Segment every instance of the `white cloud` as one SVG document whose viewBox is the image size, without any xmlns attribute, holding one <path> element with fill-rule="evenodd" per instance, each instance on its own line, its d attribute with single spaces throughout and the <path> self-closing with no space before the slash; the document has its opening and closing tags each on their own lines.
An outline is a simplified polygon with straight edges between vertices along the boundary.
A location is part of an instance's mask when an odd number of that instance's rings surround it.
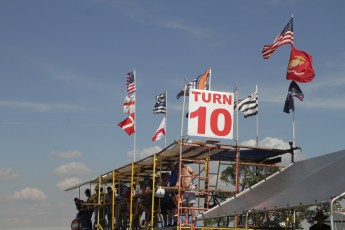
<svg viewBox="0 0 345 230">
<path fill-rule="evenodd" d="M 11 180 L 19 178 L 19 174 L 13 172 L 12 169 L 8 168 L 6 169 L 0 169 L 0 180 Z"/>
<path fill-rule="evenodd" d="M 82 156 L 82 155 L 79 151 L 75 150 L 74 151 L 60 152 L 56 152 L 54 151 L 49 154 L 52 156 L 54 156 L 58 158 L 65 159 L 69 159 L 78 158 Z"/>
<path fill-rule="evenodd" d="M 86 165 L 81 162 L 72 162 L 65 164 L 61 165 L 54 170 L 54 171 L 56 175 L 74 175 L 72 174 L 80 175 L 84 175 L 92 172 L 92 170 L 86 166 Z"/>
<path fill-rule="evenodd" d="M 38 189 L 34 188 L 27 187 L 19 191 L 14 192 L 14 194 L 8 197 L 9 199 L 14 200 L 37 200 L 41 201 L 46 199 L 47 195 L 42 191 Z"/>
<path fill-rule="evenodd" d="M 136 160 L 139 160 L 152 155 L 155 153 L 157 153 L 162 150 L 159 146 L 152 146 L 154 147 L 150 147 L 146 148 L 136 151 L 135 156 L 136 154 Z M 127 156 L 131 159 L 133 159 L 134 153 L 133 151 L 129 151 L 128 153 L 127 151 Z"/>
<path fill-rule="evenodd" d="M 82 182 L 79 178 L 75 177 L 70 177 L 72 178 L 67 178 L 55 185 L 61 190 L 64 190 L 75 185 L 82 183 Z"/>
<path fill-rule="evenodd" d="M 266 137 L 260 141 L 259 142 L 259 147 L 264 147 L 278 149 L 286 149 L 290 148 L 290 146 L 288 142 L 284 142 L 283 140 L 273 137 Z M 245 146 L 246 145 L 255 146 L 256 143 L 254 139 L 243 142 Z"/>
<path fill-rule="evenodd" d="M 28 110 L 36 112 L 58 112 L 75 111 L 79 111 L 84 110 L 81 108 L 76 106 L 64 104 L 47 104 L 35 102 L 29 102 L 9 101 L 0 101 L 0 107 L 9 108 L 15 109 Z"/>
<path fill-rule="evenodd" d="M 260 141 L 259 142 L 259 147 L 264 147 L 276 149 L 289 149 L 290 147 L 289 143 L 277 138 L 269 137 L 267 137 Z M 285 154 L 283 155 L 282 156 L 282 160 L 281 164 L 283 165 L 287 165 L 291 163 L 291 155 L 289 154 Z M 305 158 L 301 153 L 301 151 L 300 150 L 296 150 L 294 156 L 295 163 L 297 161 L 304 160 Z M 241 145 L 250 146 L 254 146 L 256 145 L 256 141 L 253 139 L 249 140 L 248 140 L 241 143 Z"/>
</svg>

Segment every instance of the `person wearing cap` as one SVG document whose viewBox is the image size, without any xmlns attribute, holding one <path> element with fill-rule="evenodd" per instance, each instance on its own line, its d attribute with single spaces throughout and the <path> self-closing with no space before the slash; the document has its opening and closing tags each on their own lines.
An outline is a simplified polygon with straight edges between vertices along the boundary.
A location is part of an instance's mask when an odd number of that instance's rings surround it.
<svg viewBox="0 0 345 230">
<path fill-rule="evenodd" d="M 107 193 L 105 195 L 105 213 L 107 217 L 109 227 L 113 226 L 114 221 L 112 212 L 113 210 L 112 206 L 113 204 L 113 200 L 115 200 L 115 194 L 111 186 L 108 186 L 107 189 Z"/>
<path fill-rule="evenodd" d="M 99 223 L 104 229 L 105 224 L 104 217 L 104 209 L 101 207 L 95 206 L 94 211 L 94 225 L 95 227 L 98 223 L 98 211 L 99 213 L 99 218 L 100 222 Z M 103 204 L 104 202 L 104 197 L 103 188 L 96 185 L 95 188 L 95 192 L 92 196 L 91 194 L 90 201 L 91 203 L 98 204 L 98 197 L 100 194 L 100 203 Z"/>
<path fill-rule="evenodd" d="M 311 230 L 329 230 L 332 228 L 328 225 L 323 223 L 326 221 L 325 220 L 329 217 L 328 216 L 323 214 L 324 213 L 320 211 L 319 210 L 313 218 L 312 219 L 317 222 L 308 229 Z"/>
<path fill-rule="evenodd" d="M 93 227 L 90 225 L 89 224 L 88 213 L 86 207 L 84 205 L 85 202 L 82 200 L 76 197 L 75 199 L 74 197 L 74 202 L 78 211 L 77 216 L 78 219 L 79 217 L 79 222 L 82 229 L 89 230 Z"/>
<path fill-rule="evenodd" d="M 169 205 L 167 210 L 168 214 L 168 227 L 177 225 L 177 216 L 174 215 L 177 213 L 178 202 L 177 197 L 176 198 L 177 192 L 175 191 L 169 191 L 168 194 L 170 198 L 169 199 Z M 170 187 L 175 187 L 178 180 L 179 174 L 179 161 L 175 161 L 177 162 L 170 162 L 168 165 L 167 171 L 168 170 L 170 170 L 170 175 L 167 186 Z M 173 222 L 174 219 L 174 224 Z"/>
<path fill-rule="evenodd" d="M 93 206 L 89 205 L 87 205 L 88 214 L 89 224 L 91 227 L 92 225 L 92 215 L 94 211 L 94 210 Z M 85 191 L 85 195 L 87 198 L 86 204 L 87 203 L 91 203 L 90 198 L 91 200 L 91 193 L 90 189 L 86 189 Z"/>
</svg>

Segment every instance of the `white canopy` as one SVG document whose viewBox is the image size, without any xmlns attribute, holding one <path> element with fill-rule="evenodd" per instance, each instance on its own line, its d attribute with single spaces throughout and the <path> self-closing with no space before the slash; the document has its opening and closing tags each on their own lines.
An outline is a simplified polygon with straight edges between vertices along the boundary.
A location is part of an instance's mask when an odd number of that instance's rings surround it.
<svg viewBox="0 0 345 230">
<path fill-rule="evenodd" d="M 238 214 L 244 214 L 250 210 L 251 212 L 275 210 L 289 209 L 297 206 L 312 205 L 319 203 L 328 202 L 333 198 L 345 192 L 345 178 L 343 170 L 345 167 L 345 150 L 297 162 L 290 165 L 281 171 L 276 173 L 270 177 L 226 201 L 198 216 L 197 219 L 206 219 L 218 217 L 231 216 Z"/>
</svg>

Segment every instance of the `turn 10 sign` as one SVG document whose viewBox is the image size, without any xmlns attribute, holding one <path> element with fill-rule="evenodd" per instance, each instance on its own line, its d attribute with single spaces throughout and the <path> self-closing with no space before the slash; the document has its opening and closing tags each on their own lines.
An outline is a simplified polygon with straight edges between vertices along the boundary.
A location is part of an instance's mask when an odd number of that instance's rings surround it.
<svg viewBox="0 0 345 230">
<path fill-rule="evenodd" d="M 193 136 L 199 136 L 217 138 L 229 139 L 233 139 L 233 125 L 234 103 L 234 93 L 212 91 L 191 89 L 189 93 L 189 105 L 188 128 L 188 135 Z"/>
</svg>

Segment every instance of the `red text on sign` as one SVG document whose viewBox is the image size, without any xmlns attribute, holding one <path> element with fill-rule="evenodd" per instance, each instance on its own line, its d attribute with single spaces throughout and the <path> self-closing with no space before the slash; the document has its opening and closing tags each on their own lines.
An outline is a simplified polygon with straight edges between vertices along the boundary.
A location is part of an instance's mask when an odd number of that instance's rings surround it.
<svg viewBox="0 0 345 230">
<path fill-rule="evenodd" d="M 200 100 L 201 100 L 206 103 L 210 103 L 210 102 L 214 104 L 223 104 L 232 105 L 232 96 L 230 95 L 221 94 L 215 93 L 211 93 L 206 91 L 204 92 L 196 91 L 192 91 L 192 96 L 194 96 L 194 101 L 197 102 Z"/>
</svg>

